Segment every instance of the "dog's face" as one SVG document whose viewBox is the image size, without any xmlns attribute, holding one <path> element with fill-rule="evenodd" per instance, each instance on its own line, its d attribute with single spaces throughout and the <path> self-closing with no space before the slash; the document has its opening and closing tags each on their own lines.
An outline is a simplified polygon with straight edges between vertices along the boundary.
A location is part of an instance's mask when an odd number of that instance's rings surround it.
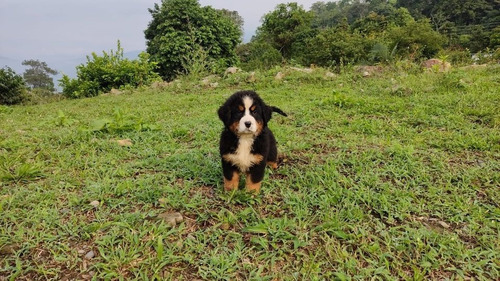
<svg viewBox="0 0 500 281">
<path fill-rule="evenodd" d="M 271 117 L 272 109 L 264 103 L 260 97 L 254 91 L 242 91 L 234 94 L 220 107 L 218 111 L 219 117 L 227 128 L 233 132 L 236 136 L 249 135 L 258 136 Z"/>
</svg>

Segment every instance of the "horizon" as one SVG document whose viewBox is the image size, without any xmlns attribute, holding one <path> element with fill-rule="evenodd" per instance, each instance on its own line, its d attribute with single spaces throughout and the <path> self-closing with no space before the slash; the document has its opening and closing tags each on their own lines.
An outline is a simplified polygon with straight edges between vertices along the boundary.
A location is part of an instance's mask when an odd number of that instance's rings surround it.
<svg viewBox="0 0 500 281">
<path fill-rule="evenodd" d="M 22 72 L 27 68 L 21 65 L 21 61 L 32 59 L 46 62 L 48 66 L 73 77 L 76 73 L 76 66 L 86 62 L 86 56 L 116 49 L 116 42 L 120 41 L 125 54 L 137 53 L 146 50 L 146 40 L 144 36 L 144 31 L 152 18 L 148 10 L 161 1 L 141 0 L 137 1 L 125 0 L 116 5 L 116 1 L 110 0 L 101 1 L 91 0 L 84 2 L 70 2 L 62 0 L 51 0 L 34 3 L 28 0 L 5 0 L 0 3 L 0 25 L 9 27 L 0 30 L 0 67 L 8 66 L 17 72 Z M 278 4 L 288 2 L 281 0 L 256 0 L 251 3 L 222 0 L 199 0 L 200 6 L 211 6 L 216 9 L 224 8 L 233 11 L 237 11 L 244 20 L 242 43 L 249 42 L 255 31 L 261 23 L 260 18 L 274 9 Z M 312 3 L 321 1 L 313 0 L 296 1 L 308 11 Z"/>
</svg>

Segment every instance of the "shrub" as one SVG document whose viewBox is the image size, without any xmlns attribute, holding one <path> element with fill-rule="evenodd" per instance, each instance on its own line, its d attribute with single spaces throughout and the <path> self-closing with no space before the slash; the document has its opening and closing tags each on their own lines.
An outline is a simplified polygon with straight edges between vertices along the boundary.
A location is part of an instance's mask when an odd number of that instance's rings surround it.
<svg viewBox="0 0 500 281">
<path fill-rule="evenodd" d="M 72 98 L 89 97 L 96 96 L 100 93 L 109 91 L 113 88 L 118 88 L 126 86 L 137 87 L 143 85 L 149 85 L 154 81 L 159 79 L 159 75 L 154 72 L 156 64 L 149 61 L 149 55 L 146 53 L 139 54 L 139 58 L 135 60 L 130 60 L 123 57 L 123 50 L 120 46 L 120 42 L 118 42 L 117 51 L 112 50 L 109 54 L 104 51 L 102 57 L 94 53 L 90 56 L 87 56 L 87 65 L 82 64 L 77 67 L 77 79 L 72 79 L 64 74 L 59 84 L 63 87 L 63 94 L 67 97 Z"/>
<path fill-rule="evenodd" d="M 318 64 L 316 65 L 327 67 L 359 62 L 363 60 L 366 60 L 369 48 L 371 44 L 370 40 L 365 38 L 360 33 L 353 33 L 347 28 L 341 26 L 333 28 L 329 28 L 322 30 L 314 37 L 308 40 L 306 49 L 309 51 L 305 56 L 305 63 L 308 64 Z"/>
<path fill-rule="evenodd" d="M 9 105 L 17 104 L 23 102 L 23 96 L 26 91 L 26 85 L 24 80 L 21 76 L 17 74 L 9 67 L 4 68 L 0 69 L 0 104 Z"/>
<path fill-rule="evenodd" d="M 415 60 L 423 58 L 431 58 L 439 52 L 446 41 L 444 37 L 436 31 L 433 30 L 428 20 L 420 20 L 407 23 L 407 25 L 393 27 L 388 30 L 388 38 L 391 43 L 392 48 L 397 45 L 397 54 L 403 57 L 409 57 Z"/>
<path fill-rule="evenodd" d="M 249 43 L 238 46 L 236 50 L 240 60 L 242 69 L 250 71 L 258 69 L 262 70 L 266 70 L 271 68 L 282 63 L 283 59 L 281 54 L 278 50 L 273 47 L 268 43 L 264 42 L 253 41 Z"/>
</svg>

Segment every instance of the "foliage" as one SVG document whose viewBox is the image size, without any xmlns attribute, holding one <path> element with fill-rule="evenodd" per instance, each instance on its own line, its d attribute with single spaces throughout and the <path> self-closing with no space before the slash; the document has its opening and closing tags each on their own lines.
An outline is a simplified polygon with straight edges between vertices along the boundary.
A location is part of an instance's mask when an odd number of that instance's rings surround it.
<svg viewBox="0 0 500 281">
<path fill-rule="evenodd" d="M 149 61 L 149 55 L 146 53 L 139 54 L 139 58 L 135 60 L 131 60 L 124 58 L 123 51 L 118 40 L 116 52 L 112 50 L 108 53 L 103 51 L 103 55 L 99 56 L 95 53 L 87 57 L 87 63 L 77 66 L 77 79 L 72 79 L 64 74 L 59 84 L 63 87 L 63 93 L 66 97 L 73 98 L 89 97 L 96 96 L 104 92 L 108 92 L 113 88 L 117 89 L 126 86 L 136 87 L 144 85 L 148 85 L 152 82 L 159 79 L 159 75 L 155 73 L 156 64 Z"/>
<path fill-rule="evenodd" d="M 276 49 L 272 47 L 268 42 L 253 41 L 246 44 L 239 45 L 236 51 L 239 57 L 241 67 L 246 70 L 263 70 L 272 68 L 274 66 L 281 64 L 283 60 L 281 53 Z"/>
<path fill-rule="evenodd" d="M 220 71 L 228 66 L 233 65 L 238 61 L 235 52 L 235 47 L 240 42 L 241 34 L 240 27 L 236 24 L 234 14 L 230 17 L 225 13 L 209 7 L 201 7 L 197 0 L 162 0 L 161 5 L 155 4 L 153 9 L 148 9 L 152 16 L 152 20 L 145 31 L 147 50 L 153 60 L 158 63 L 158 72 L 164 79 L 171 80 L 180 73 L 186 73 L 185 62 L 191 60 L 190 55 L 194 50 L 203 49 L 207 54 L 207 66 L 209 71 Z"/>
<path fill-rule="evenodd" d="M 103 119 L 93 120 L 90 125 L 89 130 L 93 132 L 107 132 L 118 133 L 128 131 L 133 131 L 156 130 L 157 126 L 150 124 L 145 123 L 142 119 L 133 116 L 129 116 L 125 115 L 123 111 L 118 108 L 113 109 L 113 114 L 112 118 L 107 118 Z"/>
<path fill-rule="evenodd" d="M 23 100 L 23 96 L 26 92 L 26 86 L 25 82 L 21 76 L 17 74 L 9 67 L 4 68 L 0 69 L 0 104 L 7 105 L 11 105 L 21 103 Z"/>
<path fill-rule="evenodd" d="M 55 75 L 59 73 L 57 71 L 49 67 L 46 62 L 30 59 L 32 60 L 24 60 L 21 64 L 30 67 L 23 72 L 23 77 L 27 85 L 32 89 L 42 89 L 51 92 L 55 91 L 53 79 L 50 75 Z"/>
<path fill-rule="evenodd" d="M 305 40 L 311 34 L 311 22 L 313 17 L 313 13 L 305 11 L 298 3 L 293 2 L 286 4 L 279 4 L 275 9 L 275 10 L 265 15 L 262 20 L 262 25 L 258 28 L 255 40 L 260 41 L 264 41 L 268 43 L 280 52 L 285 59 L 290 59 L 293 54 L 294 45 L 299 44 Z"/>
<path fill-rule="evenodd" d="M 360 33 L 352 33 L 349 29 L 341 27 L 333 27 L 321 30 L 315 37 L 308 40 L 306 44 L 306 48 L 307 52 L 305 56 L 306 65 L 311 64 L 315 64 L 326 67 L 337 66 L 351 63 L 355 63 L 367 59 L 368 52 L 370 45 Z"/>
<path fill-rule="evenodd" d="M 429 58 L 437 54 L 447 40 L 440 34 L 433 30 L 428 20 L 417 20 L 409 23 L 403 26 L 394 27 L 389 30 L 387 36 L 391 43 L 390 47 L 395 47 L 397 44 L 397 54 L 403 57 L 409 57 L 414 59 L 425 58 Z"/>
</svg>

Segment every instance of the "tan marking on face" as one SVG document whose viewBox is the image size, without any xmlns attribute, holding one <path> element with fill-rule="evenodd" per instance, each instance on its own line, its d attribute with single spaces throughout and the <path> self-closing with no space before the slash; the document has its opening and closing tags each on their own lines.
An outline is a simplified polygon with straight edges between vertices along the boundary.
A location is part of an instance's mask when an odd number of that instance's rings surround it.
<svg viewBox="0 0 500 281">
<path fill-rule="evenodd" d="M 224 177 L 224 188 L 226 191 L 230 191 L 238 188 L 239 182 L 239 173 L 235 171 L 234 170 L 232 178 L 233 179 L 229 180 Z"/>
<path fill-rule="evenodd" d="M 256 130 L 255 134 L 256 136 L 260 135 L 260 134 L 262 131 L 264 126 L 262 122 L 258 121 L 256 124 Z"/>
<path fill-rule="evenodd" d="M 235 122 L 229 126 L 230 130 L 236 134 L 238 133 L 239 123 L 237 120 L 236 122 Z"/>
<path fill-rule="evenodd" d="M 254 183 L 251 179 L 251 175 L 249 174 L 247 174 L 246 177 L 246 190 L 255 193 L 259 193 L 260 191 L 261 186 L 261 182 Z"/>
</svg>

